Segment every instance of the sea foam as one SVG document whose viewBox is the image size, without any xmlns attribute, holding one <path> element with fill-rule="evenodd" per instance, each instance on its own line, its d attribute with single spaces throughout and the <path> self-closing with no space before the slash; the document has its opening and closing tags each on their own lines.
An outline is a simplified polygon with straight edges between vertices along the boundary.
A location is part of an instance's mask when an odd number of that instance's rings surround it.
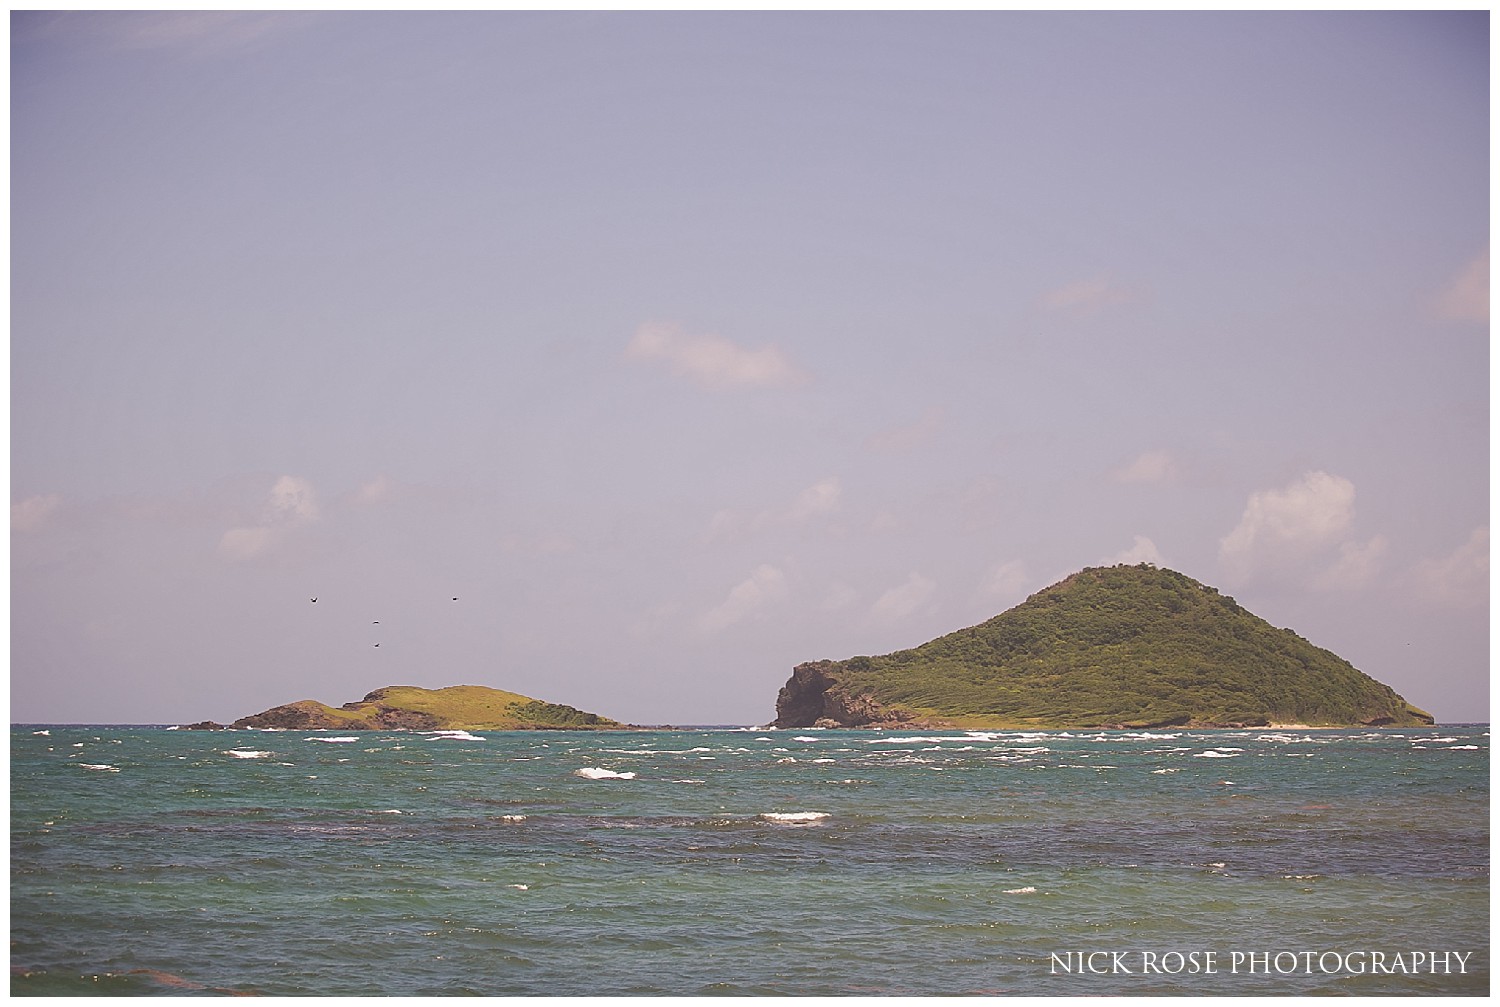
<svg viewBox="0 0 1500 1007">
<path fill-rule="evenodd" d="M 831 816 L 827 813 L 819 812 L 793 812 L 791 813 L 761 813 L 758 817 L 774 822 L 792 824 L 810 824 Z"/>
<path fill-rule="evenodd" d="M 260 759 L 269 757 L 272 753 L 268 751 L 232 750 L 227 750 L 225 754 L 238 759 Z"/>
<path fill-rule="evenodd" d="M 359 737 L 349 736 L 343 737 L 311 737 L 304 739 L 307 741 L 313 741 L 325 743 L 354 743 L 360 741 Z"/>
<path fill-rule="evenodd" d="M 632 772 L 617 772 L 606 769 L 593 767 L 584 767 L 574 771 L 573 775 L 583 778 L 595 780 L 614 779 L 630 780 L 636 778 L 636 774 Z"/>
</svg>

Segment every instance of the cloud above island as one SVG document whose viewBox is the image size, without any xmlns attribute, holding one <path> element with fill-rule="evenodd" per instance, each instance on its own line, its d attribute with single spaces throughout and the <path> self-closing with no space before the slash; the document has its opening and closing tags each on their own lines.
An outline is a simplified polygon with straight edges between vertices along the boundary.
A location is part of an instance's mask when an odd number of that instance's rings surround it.
<svg viewBox="0 0 1500 1007">
<path fill-rule="evenodd" d="M 284 474 L 273 484 L 261 509 L 261 518 L 258 523 L 228 529 L 221 537 L 217 551 L 220 557 L 230 562 L 245 562 L 263 555 L 295 529 L 316 522 L 320 516 L 316 491 L 307 479 Z"/>
<path fill-rule="evenodd" d="M 1127 303 L 1137 298 L 1136 291 L 1107 273 L 1094 277 L 1076 281 L 1045 292 L 1038 300 L 1038 305 L 1043 311 L 1079 318 L 1091 317 L 1110 306 Z"/>
<path fill-rule="evenodd" d="M 746 348 L 717 333 L 690 334 L 674 323 L 652 323 L 640 324 L 624 351 L 628 359 L 663 362 L 673 374 L 709 388 L 742 387 L 789 387 L 804 383 L 809 376 L 794 365 L 778 347 L 771 345 L 754 348 Z"/>
<path fill-rule="evenodd" d="M 704 632 L 716 633 L 740 622 L 785 599 L 787 592 L 786 577 L 780 569 L 767 563 L 755 568 L 750 576 L 732 588 L 723 602 L 702 616 L 698 624 Z"/>
<path fill-rule="evenodd" d="M 1467 541 L 1450 553 L 1437 559 L 1424 561 L 1415 568 L 1415 578 L 1420 596 L 1428 603 L 1453 608 L 1484 608 L 1488 606 L 1489 588 L 1489 531 L 1487 526 L 1474 529 Z"/>
<path fill-rule="evenodd" d="M 1488 323 L 1490 294 L 1489 287 L 1490 266 L 1488 248 L 1467 264 L 1453 279 L 1439 297 L 1436 305 L 1439 318 L 1450 321 Z"/>
<path fill-rule="evenodd" d="M 1120 565 L 1138 565 L 1142 563 L 1148 563 L 1159 566 L 1166 565 L 1155 543 L 1145 536 L 1135 535 L 1131 547 L 1105 560 L 1102 564 L 1107 566 Z"/>
<path fill-rule="evenodd" d="M 44 526 L 61 505 L 63 499 L 57 494 L 31 496 L 12 505 L 12 531 L 25 532 L 36 531 Z"/>
<path fill-rule="evenodd" d="M 1250 496 L 1238 525 L 1220 541 L 1219 559 L 1229 577 L 1242 582 L 1256 576 L 1300 573 L 1322 588 L 1361 586 L 1375 574 L 1386 547 L 1384 539 L 1378 536 L 1362 544 L 1349 539 L 1354 519 L 1355 486 L 1349 479 L 1319 470 L 1309 471 L 1283 488 L 1257 491 Z M 1334 549 L 1340 552 L 1330 568 L 1323 566 Z"/>
<path fill-rule="evenodd" d="M 1172 454 L 1165 450 L 1155 450 L 1142 453 L 1130 463 L 1115 470 L 1113 474 L 1115 480 L 1122 483 L 1135 483 L 1144 484 L 1166 482 L 1175 478 L 1179 471 L 1179 465 Z"/>
<path fill-rule="evenodd" d="M 726 508 L 717 511 L 710 520 L 705 539 L 710 542 L 739 539 L 771 528 L 804 525 L 823 518 L 828 518 L 840 511 L 843 490 L 840 478 L 829 475 L 801 491 L 787 506 L 764 509 L 753 514 Z"/>
<path fill-rule="evenodd" d="M 922 611 L 929 611 L 938 585 L 932 580 L 916 572 L 912 572 L 904 583 L 887 590 L 872 606 L 871 614 L 880 619 L 903 619 Z"/>
</svg>

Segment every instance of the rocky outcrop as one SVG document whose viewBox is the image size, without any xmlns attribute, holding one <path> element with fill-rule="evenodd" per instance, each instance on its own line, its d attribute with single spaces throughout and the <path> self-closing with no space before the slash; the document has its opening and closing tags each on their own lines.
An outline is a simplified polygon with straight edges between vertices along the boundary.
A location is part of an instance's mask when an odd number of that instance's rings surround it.
<svg viewBox="0 0 1500 1007">
<path fill-rule="evenodd" d="M 438 729 L 441 725 L 439 718 L 429 713 L 369 702 L 345 704 L 338 712 L 315 701 L 305 700 L 272 708 L 259 714 L 235 720 L 233 726 L 237 728 L 273 728 L 295 730 L 375 730 L 402 729 L 422 731 Z M 340 715 L 344 710 L 353 715 Z"/>
<path fill-rule="evenodd" d="M 924 726 L 926 722 L 899 708 L 884 706 L 868 693 L 851 693 L 842 688 L 833 674 L 837 666 L 835 662 L 825 660 L 805 663 L 794 668 L 792 677 L 779 692 L 776 705 L 777 717 L 772 726 L 780 728 L 819 727 L 887 727 Z"/>
<path fill-rule="evenodd" d="M 268 728 L 294 730 L 314 730 L 366 726 L 363 721 L 336 717 L 322 704 L 312 700 L 304 700 L 271 708 L 259 714 L 238 719 L 231 725 L 236 728 Z"/>
</svg>

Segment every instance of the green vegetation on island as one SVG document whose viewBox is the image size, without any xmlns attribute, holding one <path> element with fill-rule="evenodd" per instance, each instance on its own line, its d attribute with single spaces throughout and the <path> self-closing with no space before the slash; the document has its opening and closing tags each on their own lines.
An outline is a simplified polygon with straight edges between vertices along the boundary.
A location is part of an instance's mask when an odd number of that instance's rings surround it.
<svg viewBox="0 0 1500 1007">
<path fill-rule="evenodd" d="M 1082 570 L 988 621 L 902 652 L 799 665 L 778 697 L 776 726 L 1016 728 L 1306 725 L 1311 726 L 1412 726 L 1432 724 L 1434 718 L 1336 655 L 1249 613 L 1227 596 L 1180 573 L 1146 564 Z"/>
<path fill-rule="evenodd" d="M 235 728 L 261 728 L 361 730 L 393 729 L 442 730 L 614 729 L 626 726 L 612 720 L 565 705 L 544 702 L 519 694 L 481 686 L 461 685 L 432 690 L 413 686 L 390 686 L 374 690 L 360 701 L 332 707 L 310 699 L 280 706 L 233 722 Z"/>
</svg>

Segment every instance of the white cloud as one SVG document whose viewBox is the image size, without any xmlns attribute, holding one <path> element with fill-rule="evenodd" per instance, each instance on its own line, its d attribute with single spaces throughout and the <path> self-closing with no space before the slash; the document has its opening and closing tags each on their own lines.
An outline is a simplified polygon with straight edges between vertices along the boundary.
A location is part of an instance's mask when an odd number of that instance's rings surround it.
<svg viewBox="0 0 1500 1007">
<path fill-rule="evenodd" d="M 34 531 L 42 527 L 61 505 L 61 496 L 55 494 L 35 495 L 12 505 L 12 530 L 25 532 Z"/>
<path fill-rule="evenodd" d="M 1096 314 L 1108 306 L 1127 302 L 1135 298 L 1135 292 L 1109 275 L 1105 274 L 1093 278 L 1077 281 L 1044 293 L 1039 300 L 1039 306 L 1049 312 L 1085 317 Z"/>
<path fill-rule="evenodd" d="M 626 356 L 633 359 L 664 361 L 675 375 L 687 378 L 707 387 L 757 386 L 766 387 L 784 387 L 799 384 L 807 379 L 807 375 L 793 365 L 775 345 L 747 349 L 722 336 L 712 333 L 700 335 L 688 334 L 675 324 L 646 323 L 639 326 L 626 348 Z"/>
<path fill-rule="evenodd" d="M 355 493 L 355 502 L 362 504 L 371 504 L 380 502 L 389 498 L 395 490 L 395 484 L 386 475 L 379 475 L 374 479 L 360 486 Z"/>
<path fill-rule="evenodd" d="M 865 447 L 874 451 L 895 454 L 903 454 L 914 450 L 931 441 L 945 423 L 946 411 L 943 407 L 931 407 L 915 421 L 891 427 L 871 435 L 865 440 Z"/>
<path fill-rule="evenodd" d="M 1115 471 L 1114 476 L 1117 481 L 1128 483 L 1153 483 L 1166 481 L 1176 477 L 1178 470 L 1178 466 L 1172 454 L 1165 450 L 1156 450 L 1143 453 L 1127 465 Z"/>
<path fill-rule="evenodd" d="M 846 610 L 858 601 L 859 593 L 852 587 L 842 582 L 834 582 L 826 591 L 822 605 L 823 609 L 830 612 Z"/>
<path fill-rule="evenodd" d="M 208 56 L 243 48 L 299 24 L 299 19 L 290 17 L 282 12 L 217 11 L 173 11 L 169 12 L 140 12 L 125 16 L 117 16 L 104 23 L 118 29 L 118 44 L 123 47 L 152 49 L 161 48 L 186 49 L 200 56 Z M 305 17 L 300 23 L 307 24 Z"/>
<path fill-rule="evenodd" d="M 259 523 L 230 529 L 222 535 L 218 548 L 220 557 L 232 562 L 240 562 L 252 559 L 268 551 L 292 530 L 317 521 L 320 515 L 314 488 L 307 479 L 283 474 L 273 485 L 262 509 L 263 517 Z"/>
<path fill-rule="evenodd" d="M 1164 564 L 1161 555 L 1153 541 L 1143 536 L 1136 535 L 1130 548 L 1104 561 L 1104 565 L 1138 565 L 1142 563 L 1148 563 L 1159 566 Z"/>
<path fill-rule="evenodd" d="M 1013 560 L 997 565 L 987 572 L 978 589 L 983 602 L 1007 602 L 1024 600 L 1029 579 L 1024 563 L 1019 560 Z"/>
<path fill-rule="evenodd" d="M 885 592 L 873 605 L 871 611 L 874 616 L 885 619 L 902 619 L 928 607 L 936 591 L 937 586 L 935 582 L 913 571 L 906 582 Z"/>
<path fill-rule="evenodd" d="M 830 476 L 806 488 L 787 506 L 767 509 L 750 516 L 727 508 L 716 511 L 710 521 L 704 538 L 710 542 L 735 539 L 773 527 L 802 524 L 837 513 L 841 505 L 842 487 L 839 478 Z"/>
<path fill-rule="evenodd" d="M 251 527 L 234 528 L 225 532 L 219 543 L 218 552 L 221 557 L 232 562 L 239 562 L 251 559 L 265 552 L 275 540 L 276 530 L 269 527 L 257 526 Z"/>
<path fill-rule="evenodd" d="M 773 566 L 762 564 L 749 577 L 734 587 L 722 603 L 705 614 L 699 621 L 699 625 L 705 632 L 714 633 L 749 618 L 767 607 L 784 599 L 787 592 L 786 579 L 782 571 Z"/>
<path fill-rule="evenodd" d="M 822 480 L 803 491 L 792 506 L 789 516 L 794 522 L 801 522 L 816 517 L 831 514 L 838 510 L 842 491 L 840 481 L 834 476 Z"/>
<path fill-rule="evenodd" d="M 1333 566 L 1314 578 L 1313 586 L 1322 590 L 1352 590 L 1360 588 L 1371 582 L 1380 573 L 1388 547 L 1388 540 L 1382 535 L 1376 535 L 1366 542 L 1346 541 L 1339 546 L 1339 557 Z"/>
<path fill-rule="evenodd" d="M 1422 596 L 1431 603 L 1454 607 L 1487 606 L 1489 593 L 1489 532 L 1486 526 L 1474 530 L 1466 542 L 1444 558 L 1420 562 L 1415 571 L 1418 588 Z"/>
<path fill-rule="evenodd" d="M 1343 540 L 1352 523 L 1355 487 L 1348 479 L 1313 470 L 1283 489 L 1258 491 L 1251 495 L 1239 524 L 1220 542 L 1219 559 L 1233 575 L 1245 577 L 1259 569 L 1304 563 L 1311 552 L 1330 548 Z"/>
<path fill-rule="evenodd" d="M 268 505 L 268 524 L 300 524 L 316 520 L 319 516 L 315 492 L 310 482 L 299 477 L 282 475 L 272 488 Z"/>
<path fill-rule="evenodd" d="M 678 618 L 682 610 L 682 604 L 675 602 L 667 602 L 653 607 L 630 621 L 625 627 L 625 632 L 636 641 L 646 643 L 674 637 L 678 632 Z"/>
<path fill-rule="evenodd" d="M 1487 248 L 1464 267 L 1439 297 L 1437 303 L 1438 316 L 1446 320 L 1489 323 L 1489 253 Z"/>
<path fill-rule="evenodd" d="M 579 546 L 576 540 L 564 533 L 555 531 L 549 531 L 533 534 L 509 533 L 500 537 L 498 542 L 500 549 L 508 554 L 561 555 L 569 554 L 577 551 Z"/>
</svg>

